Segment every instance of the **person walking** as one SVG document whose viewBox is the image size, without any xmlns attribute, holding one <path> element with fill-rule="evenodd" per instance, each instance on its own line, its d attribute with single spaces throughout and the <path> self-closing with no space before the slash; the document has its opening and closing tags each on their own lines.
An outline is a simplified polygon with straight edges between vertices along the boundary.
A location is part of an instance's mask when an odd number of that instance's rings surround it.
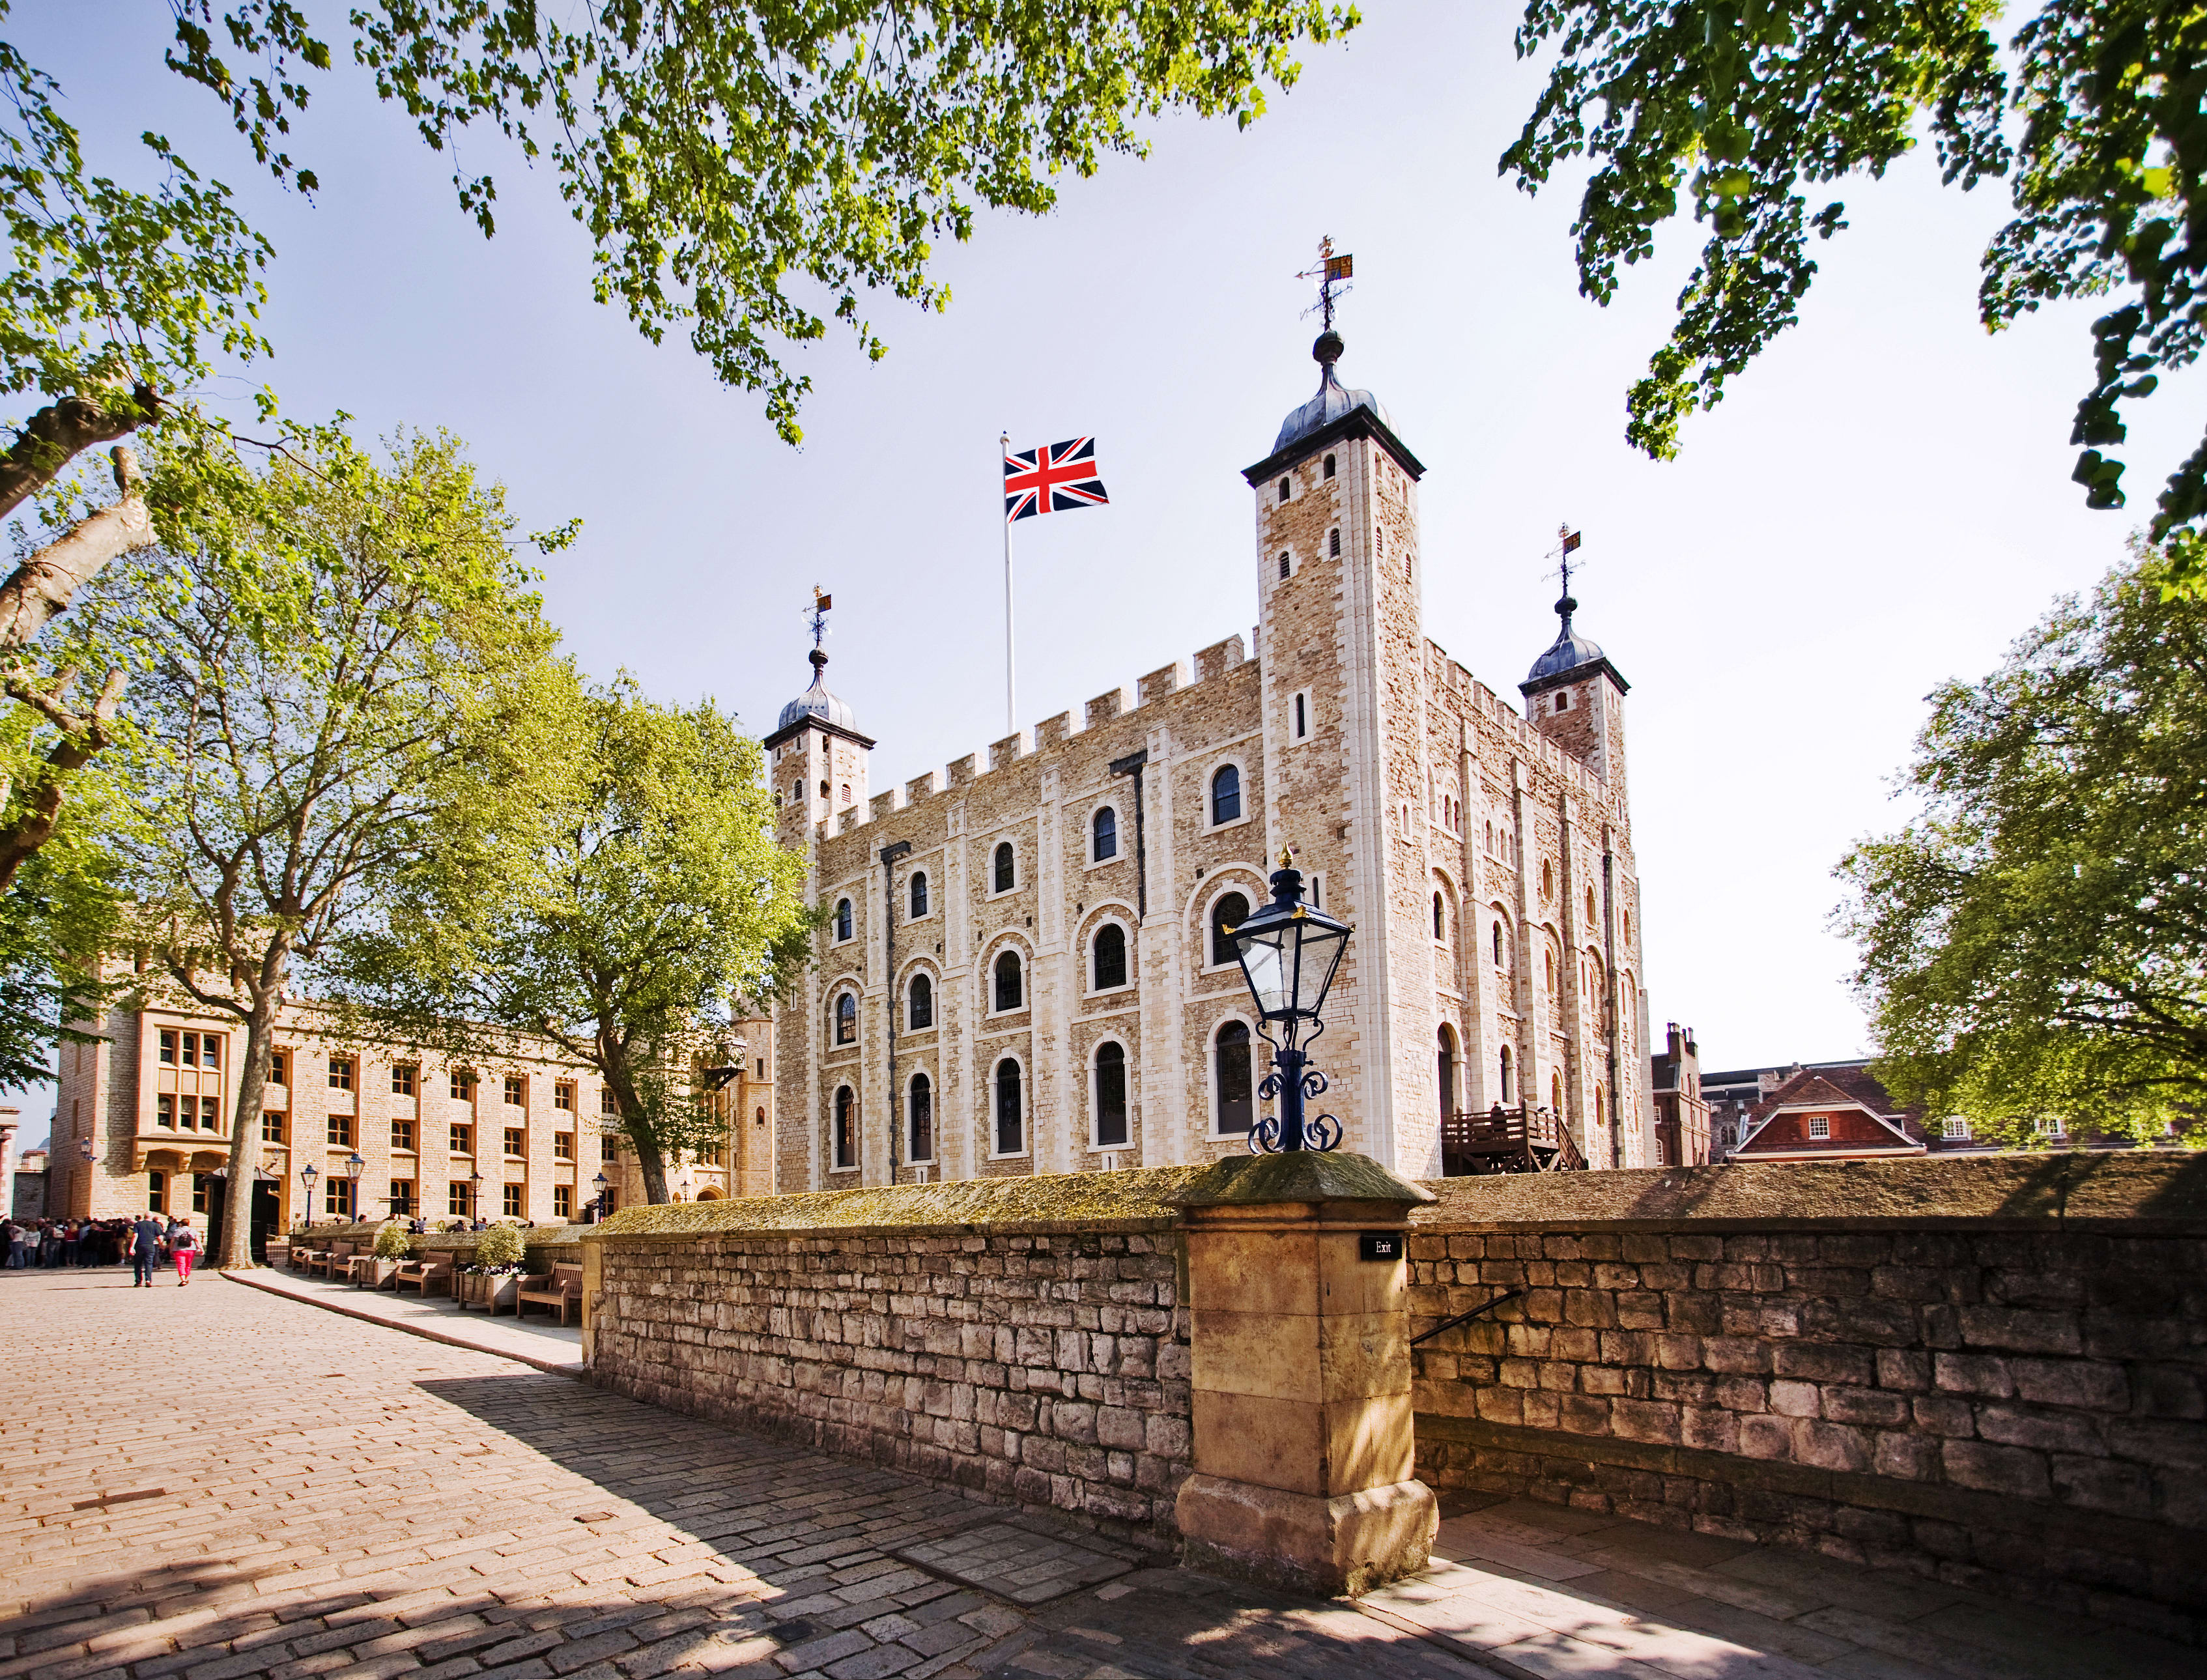
<svg viewBox="0 0 2207 1680">
<path fill-rule="evenodd" d="M 10 1220 L 7 1226 L 8 1253 L 7 1265 L 9 1269 L 21 1270 L 25 1268 L 28 1235 L 24 1225 Z"/>
<path fill-rule="evenodd" d="M 163 1231 L 160 1223 L 149 1213 L 141 1217 L 134 1225 L 132 1253 L 134 1281 L 133 1287 L 152 1287 L 152 1276 Z"/>
<path fill-rule="evenodd" d="M 172 1261 L 178 1276 L 178 1287 L 188 1285 L 194 1260 L 200 1250 L 200 1240 L 186 1217 L 178 1222 L 170 1238 Z"/>
</svg>

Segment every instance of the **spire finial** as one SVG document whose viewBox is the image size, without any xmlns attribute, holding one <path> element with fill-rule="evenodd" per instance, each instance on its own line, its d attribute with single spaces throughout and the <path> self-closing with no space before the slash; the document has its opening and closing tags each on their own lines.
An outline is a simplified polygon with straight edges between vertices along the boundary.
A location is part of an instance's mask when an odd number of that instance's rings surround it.
<svg viewBox="0 0 2207 1680">
<path fill-rule="evenodd" d="M 1562 621 L 1562 632 L 1568 637 L 1571 629 L 1571 616 L 1578 604 L 1572 596 L 1570 588 L 1571 555 L 1582 545 L 1582 535 L 1565 521 L 1558 529 L 1562 591 L 1554 607 Z"/>
<path fill-rule="evenodd" d="M 816 679 L 828 660 L 822 645 L 828 631 L 827 616 L 833 606 L 832 596 L 815 584 L 813 604 L 805 612 L 813 634 L 814 647 L 808 658 L 816 669 Z"/>
<path fill-rule="evenodd" d="M 1337 296 L 1352 289 L 1349 284 L 1355 272 L 1353 254 L 1335 255 L 1330 235 L 1321 238 L 1317 265 L 1312 269 L 1301 272 L 1297 278 L 1317 281 L 1320 300 L 1313 310 L 1322 314 L 1324 330 L 1313 347 L 1313 357 L 1329 367 L 1343 353 L 1343 342 L 1334 330 L 1334 313 Z"/>
</svg>

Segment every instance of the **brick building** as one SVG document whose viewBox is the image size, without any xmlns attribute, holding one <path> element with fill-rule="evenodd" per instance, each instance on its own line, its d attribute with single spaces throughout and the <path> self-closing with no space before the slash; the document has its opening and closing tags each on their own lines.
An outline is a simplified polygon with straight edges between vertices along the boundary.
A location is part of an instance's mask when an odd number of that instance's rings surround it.
<svg viewBox="0 0 2207 1680">
<path fill-rule="evenodd" d="M 1881 1084 L 1863 1067 L 1830 1066 L 1796 1073 L 1749 1109 L 1738 1139 L 1726 1157 L 1733 1161 L 1854 1160 L 1926 1154 L 1929 1143 L 1914 1114 L 1898 1109 Z"/>
<path fill-rule="evenodd" d="M 1591 1165 L 1638 1165 L 1645 1158 L 1648 1067 L 1639 902 L 1625 782 L 1624 679 L 1558 601 L 1563 629 L 1521 685 L 1522 714 L 1426 637 L 1417 488 L 1425 471 L 1372 395 L 1339 384 L 1340 338 L 1329 330 L 1314 345 L 1321 385 L 1244 477 L 1253 499 L 1259 614 L 1252 644 L 1235 634 L 1170 666 L 1010 736 L 895 790 L 869 790 L 869 738 L 824 682 L 825 655 L 766 741 L 782 840 L 806 853 L 811 899 L 828 912 L 813 970 L 776 1018 L 781 1087 L 775 1187 L 785 1192 L 909 1180 L 1190 1162 L 1245 1147 L 1266 1065 L 1225 930 L 1264 900 L 1271 860 L 1288 849 L 1318 906 L 1355 927 L 1314 1051 L 1349 1146 L 1412 1175 L 1439 1175 L 1441 1114 L 1525 1103 L 1558 1111 Z"/>
<path fill-rule="evenodd" d="M 1654 1113 L 1649 1165 L 1707 1165 L 1712 1158 L 1710 1107 L 1703 1094 L 1694 1030 L 1671 1023 L 1666 1025 L 1666 1049 L 1651 1061 L 1650 1093 Z"/>
<path fill-rule="evenodd" d="M 581 1218 L 603 1172 L 613 1205 L 644 1200 L 640 1169 L 625 1141 L 604 1131 L 611 1112 L 602 1081 L 541 1041 L 516 1039 L 508 1055 L 458 1065 L 430 1050 L 350 1037 L 310 1003 L 284 1007 L 260 1115 L 254 1223 L 272 1229 L 297 1220 L 421 1215 L 432 1219 L 518 1217 L 545 1224 Z M 104 1042 L 61 1047 L 49 1203 L 55 1214 L 101 1217 L 147 1211 L 200 1215 L 202 1228 L 224 1205 L 244 1034 L 236 1023 L 172 1008 L 123 1005 L 89 1024 Z M 712 1158 L 670 1164 L 670 1190 L 679 1200 L 769 1192 L 772 1129 L 771 1033 L 762 1019 L 737 1024 L 750 1044 L 745 1070 L 718 1097 L 729 1124 L 727 1145 Z M 302 1169 L 311 1163 L 317 1175 L 312 1207 L 307 1205 Z"/>
</svg>

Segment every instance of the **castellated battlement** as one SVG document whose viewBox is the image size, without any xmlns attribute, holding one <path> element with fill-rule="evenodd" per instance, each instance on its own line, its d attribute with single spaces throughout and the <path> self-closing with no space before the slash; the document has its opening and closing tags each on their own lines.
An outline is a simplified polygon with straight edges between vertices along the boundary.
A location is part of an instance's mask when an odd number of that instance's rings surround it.
<svg viewBox="0 0 2207 1680">
<path fill-rule="evenodd" d="M 825 841 L 916 808 L 945 793 L 987 794 L 989 777 L 1071 744 L 1103 726 L 1144 710 L 1153 711 L 1160 721 L 1169 720 L 1171 702 L 1190 697 L 1246 665 L 1254 665 L 1243 637 L 1237 633 L 1196 651 L 1193 655 L 1139 677 L 1133 690 L 1118 686 L 1085 702 L 1079 727 L 1068 709 L 990 744 L 985 750 L 987 769 L 977 770 L 979 751 L 950 761 L 942 772 L 928 771 L 898 787 L 872 796 L 864 809 L 855 804 L 814 825 L 815 838 Z M 1554 751 L 1534 732 L 1528 738 Z"/>
</svg>

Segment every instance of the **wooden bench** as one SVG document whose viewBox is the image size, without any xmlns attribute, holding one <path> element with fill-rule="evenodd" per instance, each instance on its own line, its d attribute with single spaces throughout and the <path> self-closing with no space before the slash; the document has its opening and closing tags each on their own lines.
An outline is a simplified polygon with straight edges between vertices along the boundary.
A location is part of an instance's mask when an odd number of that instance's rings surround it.
<svg viewBox="0 0 2207 1680">
<path fill-rule="evenodd" d="M 308 1268 L 310 1272 L 318 1271 L 334 1280 L 339 1270 L 350 1258 L 359 1245 L 349 1241 L 334 1243 L 328 1250 L 309 1253 Z"/>
<path fill-rule="evenodd" d="M 549 1277 L 527 1279 L 517 1296 L 516 1317 L 522 1317 L 531 1304 L 558 1309 L 559 1324 L 565 1326 L 571 1312 L 579 1316 L 582 1291 L 582 1266 L 578 1264 L 556 1263 Z"/>
<path fill-rule="evenodd" d="M 451 1253 L 435 1253 L 401 1264 L 392 1280 L 395 1291 L 414 1286 L 424 1298 L 433 1291 L 441 1294 L 451 1294 L 454 1272 L 454 1259 Z"/>
</svg>

